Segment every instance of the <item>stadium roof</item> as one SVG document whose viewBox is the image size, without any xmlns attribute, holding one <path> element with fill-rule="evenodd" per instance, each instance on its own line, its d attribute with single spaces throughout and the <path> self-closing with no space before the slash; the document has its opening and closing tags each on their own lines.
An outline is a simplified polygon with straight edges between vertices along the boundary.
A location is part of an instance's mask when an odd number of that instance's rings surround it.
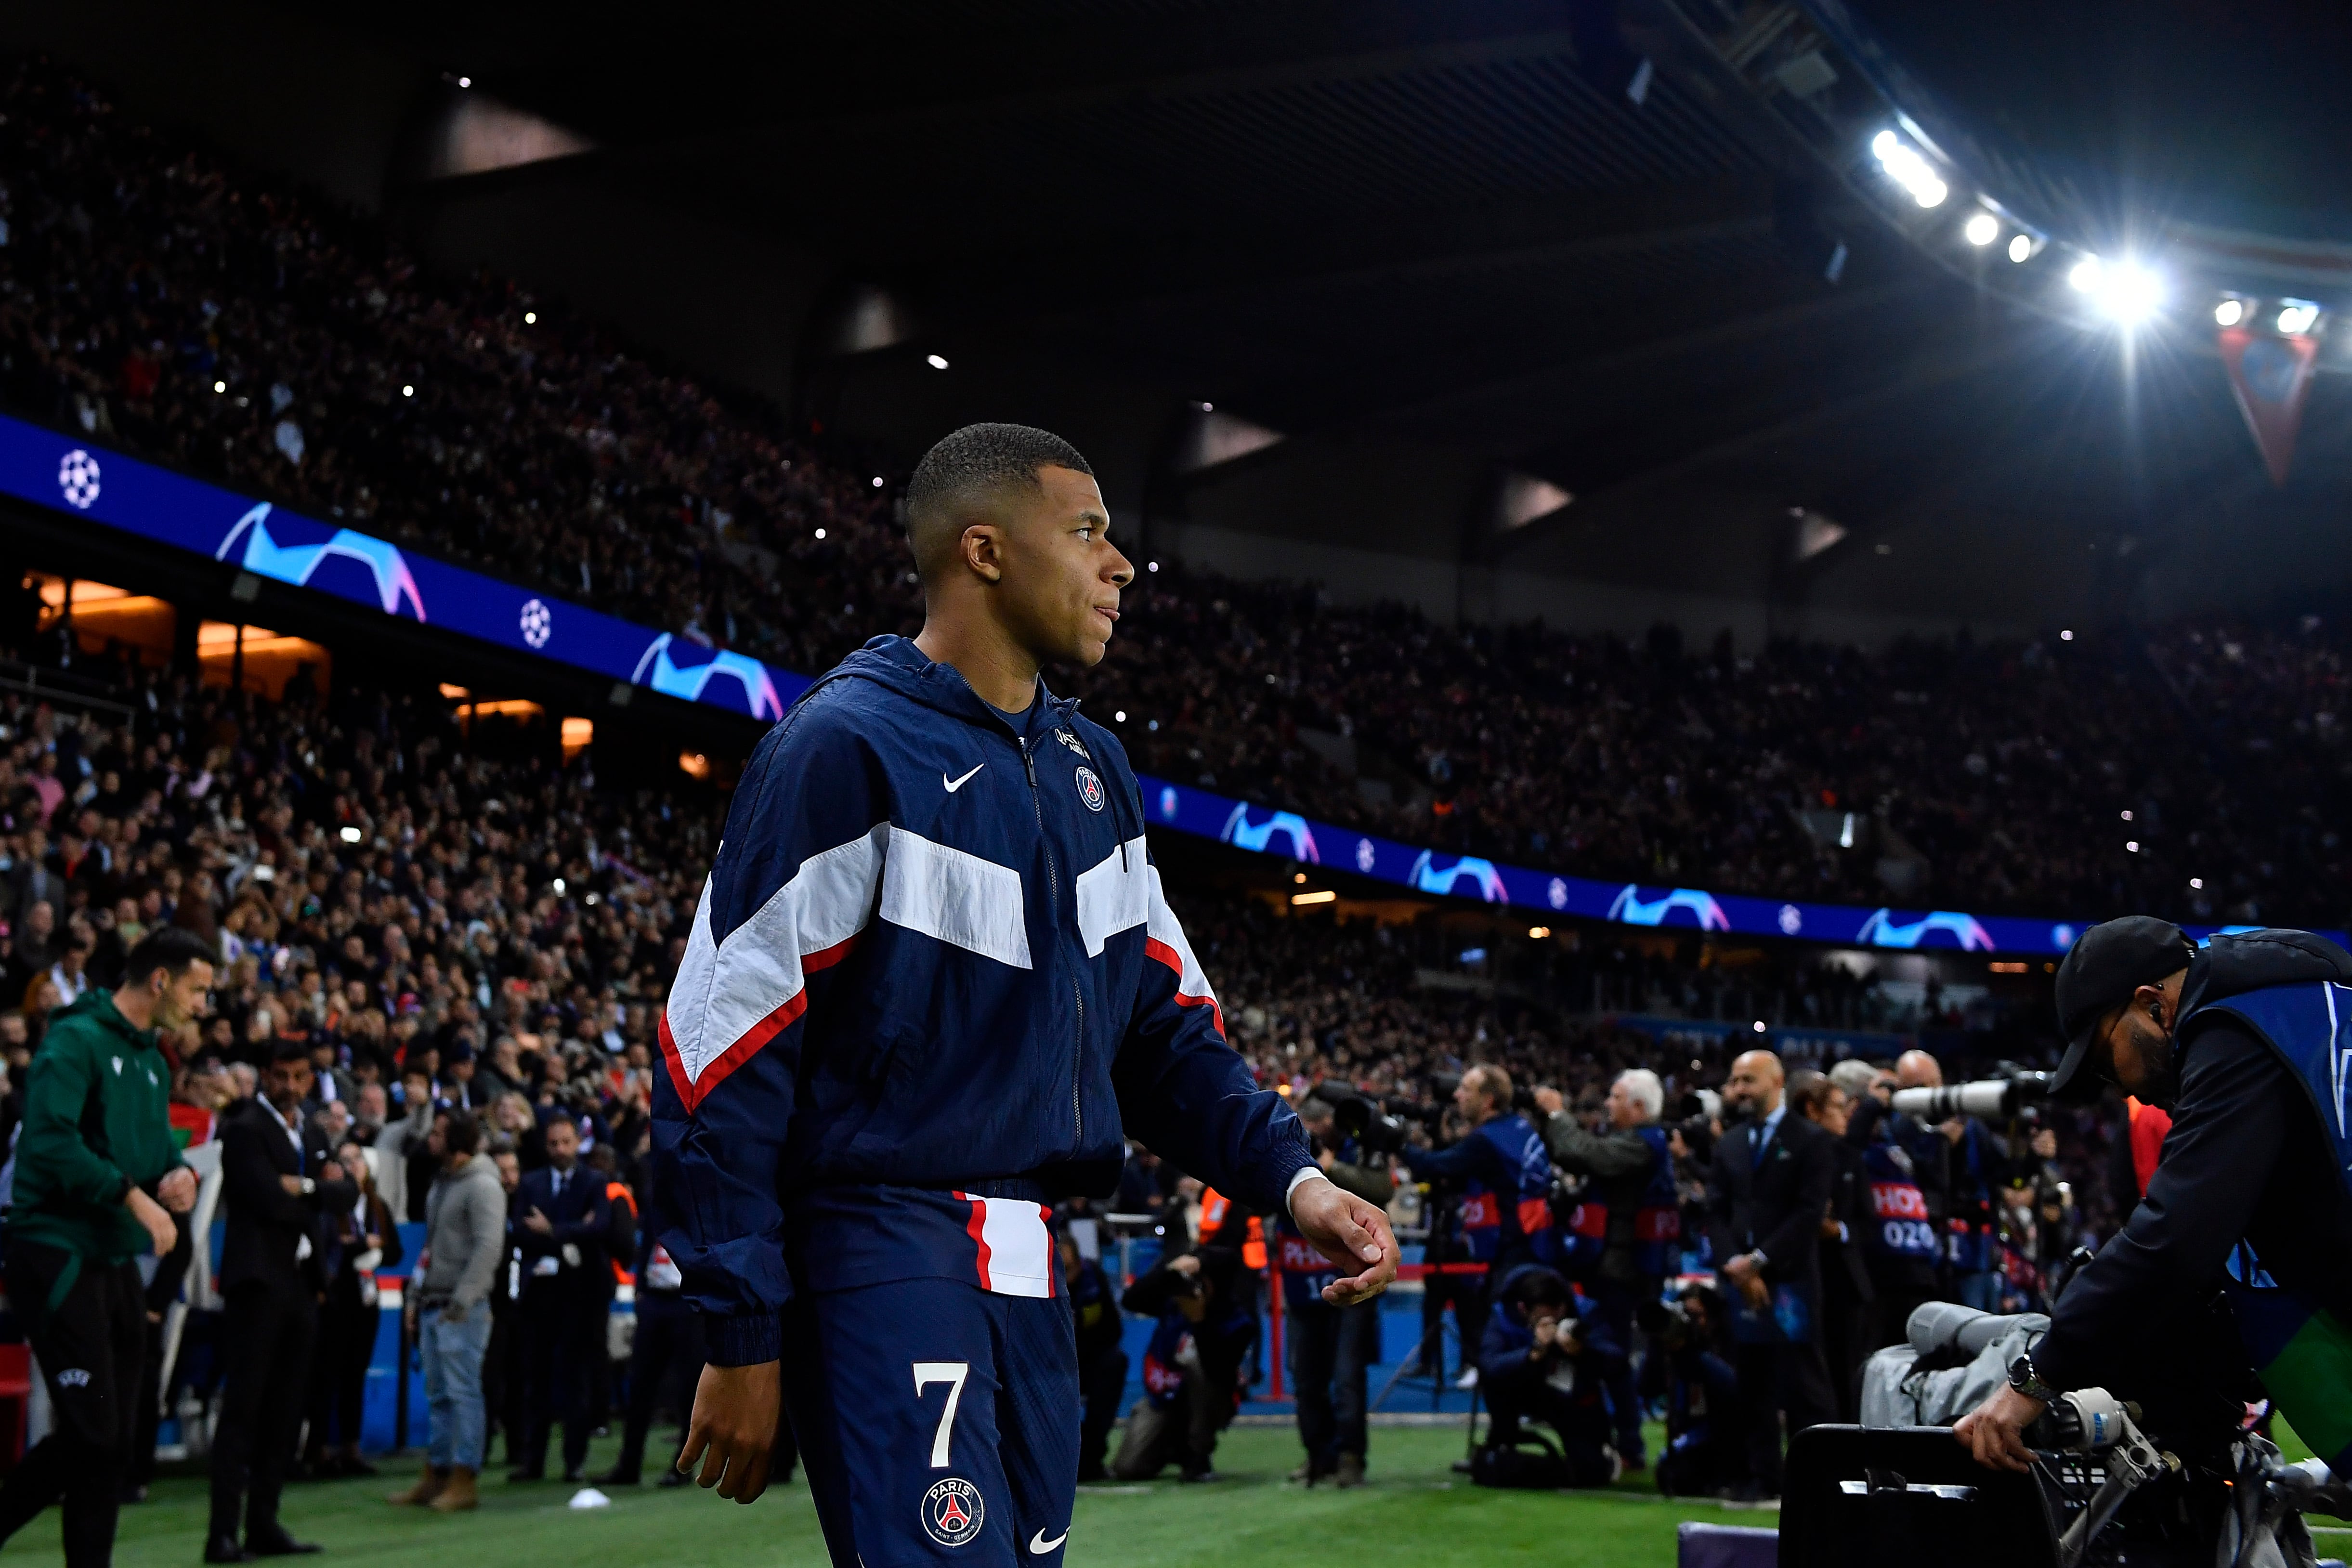
<svg viewBox="0 0 2352 1568">
<path fill-rule="evenodd" d="M 1815 602 L 2007 625 L 2310 592 L 2315 550 L 2332 552 L 2352 418 L 2340 375 L 2321 377 L 2287 490 L 2273 495 L 2202 328 L 2132 348 L 2052 306 L 2054 276 L 2075 248 L 2132 243 L 2063 156 L 2019 153 L 1984 100 L 1989 67 L 1947 71 L 1967 89 L 1940 104 L 1835 0 L 1735 7 L 1721 0 L 1497 0 L 1448 5 L 1173 0 L 1015 0 L 981 11 L 936 0 L 872 0 L 866 5 L 619 13 L 589 27 L 554 6 L 415 5 L 376 18 L 403 49 L 593 145 L 576 155 L 396 191 L 410 212 L 564 187 L 685 213 L 751 241 L 822 258 L 795 365 L 804 407 L 906 458 L 950 420 L 1008 408 L 1152 460 L 1141 502 L 1181 513 L 1236 470 L 1371 452 L 1415 514 L 1383 523 L 1376 505 L 1265 506 L 1255 523 L 1280 535 L 1679 595 Z M 1175 459 L 1181 410 L 1203 402 L 1287 436 L 1280 447 L 1192 474 Z M 1958 195 L 1933 214 L 1907 209 L 1866 150 L 1888 124 L 1939 157 Z M 2036 257 L 2019 268 L 1958 236 L 1979 190 Z M 1499 526 L 1495 497 L 1518 475 L 1576 499 L 1524 526 Z M 1832 520 L 1843 535 L 1809 557 L 1801 513 Z M 859 338 L 843 323 L 878 297 L 893 323 Z M 1948 66 L 1950 25 L 1919 26 L 1920 52 Z M 924 381 L 929 353 L 959 367 L 953 386 Z M 2277 548 L 2243 549 L 2250 519 Z"/>
</svg>

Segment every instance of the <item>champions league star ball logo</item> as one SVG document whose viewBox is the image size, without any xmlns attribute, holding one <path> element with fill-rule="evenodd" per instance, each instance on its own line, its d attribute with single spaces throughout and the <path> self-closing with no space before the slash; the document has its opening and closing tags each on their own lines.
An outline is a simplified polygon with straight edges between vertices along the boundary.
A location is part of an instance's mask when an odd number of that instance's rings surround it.
<svg viewBox="0 0 2352 1568">
<path fill-rule="evenodd" d="M 1076 781 L 1082 800 L 1090 811 L 1100 813 L 1107 804 L 1106 789 L 1098 776 L 1088 767 L 1081 765 L 1076 769 Z"/>
<path fill-rule="evenodd" d="M 97 460 L 85 450 L 78 448 L 68 453 L 61 461 L 58 472 L 58 481 L 64 500 L 76 510 L 88 510 L 95 501 L 100 493 L 100 467 Z"/>
<path fill-rule="evenodd" d="M 941 1546 L 959 1547 L 978 1539 L 984 1519 L 984 1502 L 975 1484 L 957 1477 L 937 1481 L 925 1495 L 921 1509 L 921 1522 L 927 1534 Z"/>
<path fill-rule="evenodd" d="M 544 648 L 551 634 L 551 612 L 541 599 L 533 597 L 521 605 L 520 620 L 520 634 L 528 646 L 534 650 Z"/>
</svg>

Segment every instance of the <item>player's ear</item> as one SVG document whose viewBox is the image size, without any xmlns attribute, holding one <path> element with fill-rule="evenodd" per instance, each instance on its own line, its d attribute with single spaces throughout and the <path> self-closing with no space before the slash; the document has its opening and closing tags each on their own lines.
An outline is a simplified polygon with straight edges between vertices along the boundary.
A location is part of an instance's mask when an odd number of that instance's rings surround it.
<svg viewBox="0 0 2352 1568">
<path fill-rule="evenodd" d="M 968 567 L 984 581 L 993 584 L 1001 581 L 1003 574 L 1003 543 L 1001 527 L 994 523 L 980 523 L 967 526 L 961 540 L 964 560 Z"/>
</svg>

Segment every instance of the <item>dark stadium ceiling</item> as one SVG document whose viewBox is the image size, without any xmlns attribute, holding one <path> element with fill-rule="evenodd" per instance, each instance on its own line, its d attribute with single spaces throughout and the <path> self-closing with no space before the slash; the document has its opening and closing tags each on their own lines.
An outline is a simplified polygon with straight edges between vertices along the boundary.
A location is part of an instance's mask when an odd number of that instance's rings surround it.
<svg viewBox="0 0 2352 1568">
<path fill-rule="evenodd" d="M 1886 99 L 1793 5 L 1703 0 L 1236 4 L 1236 0 L 864 0 L 864 4 L 579 13 L 550 5 L 414 5 L 341 23 L 594 142 L 587 155 L 438 184 L 481 193 L 572 184 L 671 208 L 824 258 L 833 279 L 886 289 L 919 331 L 867 362 L 1042 360 L 1074 384 L 1145 384 L 1307 439 L 1412 443 L 1540 476 L 1578 498 L 1563 511 L 1500 535 L 1466 521 L 1435 554 L 1559 574 L 1732 595 L 1803 592 L 1809 578 L 1844 574 L 1849 599 L 1994 596 L 2047 573 L 2032 550 L 2164 561 L 2171 534 L 2249 515 L 2336 516 L 2352 440 L 2351 377 L 2321 377 L 2288 489 L 2273 495 L 2203 334 L 2145 348 L 2128 376 L 2117 338 L 2051 314 L 1991 253 L 1957 241 L 1962 203 L 1925 216 L 1887 197 L 1864 149 Z M 2100 80 L 2087 50 L 2145 9 L 2102 3 L 2062 22 L 2020 1 L 1853 0 L 1954 116 L 1939 133 L 2000 137 L 2015 188 L 1993 192 L 2043 237 L 2100 218 L 2099 201 L 2136 175 L 2184 183 L 2195 162 L 2117 159 L 2095 110 L 2024 101 Z M 2217 5 L 2176 5 L 2146 79 L 2170 83 L 2195 58 L 2197 26 L 2244 30 Z M 1773 522 L 1798 506 L 1836 518 L 1850 538 L 1819 561 L 1791 565 Z M 2259 50 L 2232 81 L 2251 105 L 2246 138 L 2285 133 L 2262 112 Z M 2154 103 L 2116 91 L 2105 112 L 2155 137 Z M 1977 559 L 2000 526 L 2021 543 L 2006 565 Z M 2307 586 L 2312 567 L 2284 553 L 2273 585 Z M 1868 558 L 1901 535 L 1909 578 Z M 2051 167 L 2120 171 L 2114 181 L 2040 178 Z"/>
<path fill-rule="evenodd" d="M 1542 475 L 1580 497 L 1557 518 L 1481 548 L 1535 564 L 1559 554 L 1582 571 L 1660 541 L 1614 537 L 1627 522 L 1819 507 L 1866 538 L 1911 516 L 1988 507 L 2042 515 L 2094 542 L 2154 533 L 2185 510 L 2262 503 L 2252 450 L 2210 358 L 2155 355 L 2126 396 L 2113 338 L 2046 319 L 1971 281 L 1990 261 L 1857 197 L 1853 167 L 1823 155 L 1884 119 L 1851 79 L 1800 102 L 1784 70 L 1817 36 L 1795 6 L 1627 0 L 1613 8 L 1622 47 L 1656 65 L 1638 108 L 1591 24 L 1613 7 L 1559 0 L 1454 4 L 1034 3 L 985 7 L 884 0 L 569 28 L 551 12 L 412 7 L 400 26 L 511 100 L 596 137 L 608 176 L 829 254 L 906 300 L 930 342 L 979 345 L 1015 340 L 1203 397 L 1294 435 L 1339 432 L 1450 446 Z M 1983 7 L 1876 0 L 1864 16 L 1906 41 L 1961 117 L 2079 168 L 2187 180 L 2191 165 L 2110 158 L 2099 114 L 2020 100 L 2099 81 L 2096 50 L 2128 25 L 2112 4 L 2057 23 L 2009 0 Z M 2335 493 L 2352 411 L 2335 375 L 2315 395 L 2296 475 L 2306 502 Z M 2198 47 L 2199 6 L 2179 6 L 2143 77 L 2166 81 Z M 2115 90 L 2103 112 L 2158 138 L 2153 106 Z M 2032 221 L 2082 218 L 2045 194 Z M 1848 247 L 1836 282 L 1823 276 L 1836 244 Z M 2259 105 L 2258 58 L 2240 96 Z"/>
<path fill-rule="evenodd" d="M 2352 239 L 2352 165 L 2340 153 L 2352 136 L 2352 96 L 2344 89 L 2352 64 L 2352 9 L 2334 0 L 1850 0 L 1898 56 L 1968 116 L 2058 167 L 2113 205 L 2134 202 L 2203 222 L 2294 237 Z"/>
</svg>

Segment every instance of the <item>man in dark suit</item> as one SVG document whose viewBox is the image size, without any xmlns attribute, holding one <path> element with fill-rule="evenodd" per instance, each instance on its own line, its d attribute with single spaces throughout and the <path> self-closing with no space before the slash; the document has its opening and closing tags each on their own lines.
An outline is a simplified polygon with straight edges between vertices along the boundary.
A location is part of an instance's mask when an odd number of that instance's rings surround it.
<svg viewBox="0 0 2352 1568">
<path fill-rule="evenodd" d="M 588 1399 L 593 1357 L 604 1355 L 612 1275 L 607 1240 L 612 1222 L 604 1177 L 579 1162 L 580 1131 L 567 1114 L 559 1113 L 544 1126 L 548 1166 L 523 1174 L 514 1197 L 512 1231 L 521 1259 L 522 1288 L 517 1328 L 524 1362 L 527 1433 L 520 1463 L 509 1478 L 510 1481 L 543 1480 L 550 1432 L 559 1405 L 564 1419 L 564 1479 L 579 1481 L 594 1421 Z"/>
<path fill-rule="evenodd" d="M 1835 1162 L 1830 1134 L 1786 1107 L 1782 1065 L 1774 1054 L 1758 1049 L 1737 1058 L 1723 1089 L 1727 1110 L 1745 1112 L 1746 1123 L 1728 1129 L 1718 1142 L 1709 1184 L 1714 1256 L 1733 1300 L 1737 1363 L 1747 1405 L 1754 1414 L 1748 1437 L 1749 1481 L 1739 1490 L 1755 1498 L 1778 1496 L 1781 1471 L 1780 1417 L 1785 1413 L 1789 1431 L 1837 1419 L 1837 1404 L 1819 1342 L 1821 1297 L 1819 1237 L 1834 1184 Z"/>
<path fill-rule="evenodd" d="M 204 1560 L 216 1563 L 318 1551 L 289 1537 L 277 1518 L 284 1474 L 308 1386 L 309 1365 L 324 1286 L 325 1213 L 349 1211 L 357 1200 L 357 1187 L 333 1161 L 323 1133 L 309 1125 L 303 1108 L 315 1079 L 306 1046 L 288 1040 L 279 1044 L 255 1099 L 232 1110 L 221 1134 L 227 1217 L 219 1283 L 224 1295 L 225 1380 L 212 1457 L 212 1519 Z M 240 1511 L 245 1519 L 244 1543 L 237 1539 Z"/>
</svg>

